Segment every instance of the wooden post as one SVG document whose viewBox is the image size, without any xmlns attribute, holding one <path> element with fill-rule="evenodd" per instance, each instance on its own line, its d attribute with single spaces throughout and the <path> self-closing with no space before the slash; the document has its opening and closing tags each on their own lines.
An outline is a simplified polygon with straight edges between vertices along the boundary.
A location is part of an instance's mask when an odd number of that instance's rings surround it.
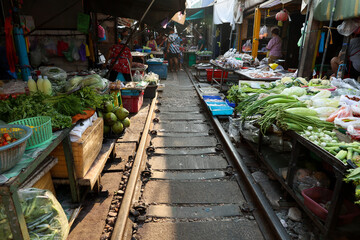
<svg viewBox="0 0 360 240">
<path fill-rule="evenodd" d="M 320 22 L 315 20 L 314 19 L 314 11 L 310 10 L 305 40 L 303 51 L 300 61 L 298 72 L 298 76 L 303 77 L 311 77 L 313 72 L 312 65 L 312 61 L 308 60 L 313 58 L 316 53 L 316 47 L 317 43 L 318 31 L 320 31 Z M 312 6 L 307 6 L 313 8 L 313 4 Z"/>
<path fill-rule="evenodd" d="M 252 56 L 254 59 L 256 58 L 258 53 L 259 39 L 259 35 L 261 19 L 261 12 L 259 8 L 257 8 L 255 9 L 254 22 L 253 33 L 252 50 Z"/>
</svg>

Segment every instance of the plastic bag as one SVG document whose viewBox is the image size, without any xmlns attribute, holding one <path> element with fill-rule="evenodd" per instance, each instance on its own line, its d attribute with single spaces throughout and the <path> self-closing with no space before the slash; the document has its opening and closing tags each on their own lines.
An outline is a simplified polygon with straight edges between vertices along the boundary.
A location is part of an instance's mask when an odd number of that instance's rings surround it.
<svg viewBox="0 0 360 240">
<path fill-rule="evenodd" d="M 360 116 L 360 105 L 356 104 L 355 104 L 351 106 L 351 109 L 354 116 Z"/>
<path fill-rule="evenodd" d="M 345 129 L 346 129 L 351 125 L 356 128 L 360 128 L 360 118 L 354 117 L 347 117 L 343 118 L 335 118 L 334 123 L 334 124 L 339 126 Z"/>
<path fill-rule="evenodd" d="M 34 188 L 29 188 L 25 189 L 20 189 L 18 192 L 21 206 L 25 219 L 29 233 L 31 239 L 36 239 L 45 240 L 49 239 L 66 240 L 69 232 L 69 226 L 67 218 L 63 209 L 58 201 L 50 191 Z M 0 205 L 0 239 L 13 239 L 13 238 L 3 205 Z"/>
<path fill-rule="evenodd" d="M 319 99 L 328 98 L 331 96 L 331 92 L 327 90 L 323 90 L 321 91 L 312 97 L 311 96 L 311 100 Z"/>
<path fill-rule="evenodd" d="M 359 102 L 351 99 L 355 99 L 359 97 L 358 96 L 352 95 L 342 95 L 340 98 L 340 103 L 343 105 L 347 105 L 352 106 L 350 105 L 355 105 L 359 104 Z"/>
<path fill-rule="evenodd" d="M 354 125 L 349 125 L 347 129 L 347 134 L 351 136 L 353 139 L 360 140 L 360 129 L 359 127 L 355 128 L 357 127 L 354 127 Z"/>
<path fill-rule="evenodd" d="M 240 140 L 240 132 L 239 130 L 242 122 L 241 118 L 234 118 L 230 117 L 229 120 L 229 127 L 228 132 L 229 130 L 229 136 L 235 140 L 237 142 L 241 141 Z"/>
<path fill-rule="evenodd" d="M 360 25 L 360 21 L 357 19 L 351 19 L 347 20 L 344 20 L 339 26 L 338 24 L 337 30 L 339 33 L 340 34 L 344 36 L 350 36 L 354 31 L 358 29 Z"/>
<path fill-rule="evenodd" d="M 352 111 L 350 107 L 351 106 L 343 106 L 335 112 L 330 115 L 326 120 L 326 121 L 330 122 L 334 122 L 336 118 L 342 118 L 353 117 Z"/>
<path fill-rule="evenodd" d="M 252 46 L 251 41 L 250 39 L 246 41 L 244 45 L 243 43 L 242 50 L 244 52 L 248 52 L 252 50 Z"/>
<path fill-rule="evenodd" d="M 337 108 L 339 105 L 339 99 L 335 98 L 319 98 L 317 99 L 313 99 L 312 102 L 312 106 L 316 108 L 323 107 L 332 107 Z"/>
<path fill-rule="evenodd" d="M 40 67 L 39 69 L 43 75 L 48 77 L 52 85 L 53 91 L 56 92 L 61 92 L 63 91 L 66 84 L 67 74 L 63 69 L 56 67 Z"/>
<path fill-rule="evenodd" d="M 319 114 L 317 115 L 321 118 L 327 118 L 332 114 L 337 111 L 337 108 L 333 107 L 320 107 L 318 108 L 314 108 L 314 110 Z"/>
<path fill-rule="evenodd" d="M 140 82 L 142 79 L 142 75 L 137 69 L 133 76 L 134 81 L 136 82 Z"/>
<path fill-rule="evenodd" d="M 259 36 L 260 39 L 267 38 L 269 34 L 268 27 L 264 25 L 264 27 L 263 25 L 260 29 Z"/>
<path fill-rule="evenodd" d="M 57 46 L 54 40 L 49 40 L 49 39 L 45 41 L 44 45 L 44 49 L 46 52 L 47 56 L 56 56 L 57 54 Z"/>
</svg>

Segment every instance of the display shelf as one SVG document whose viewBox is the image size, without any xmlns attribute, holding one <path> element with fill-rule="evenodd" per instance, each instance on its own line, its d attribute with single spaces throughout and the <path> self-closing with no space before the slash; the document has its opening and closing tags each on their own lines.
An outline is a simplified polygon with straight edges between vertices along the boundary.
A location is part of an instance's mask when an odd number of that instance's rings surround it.
<svg viewBox="0 0 360 240">
<path fill-rule="evenodd" d="M 29 188 L 31 187 L 47 173 L 51 170 L 50 169 L 58 163 L 58 159 L 51 156 L 48 156 L 40 167 L 25 181 L 20 185 L 20 188 Z"/>
<path fill-rule="evenodd" d="M 0 185 L 0 193 L 2 204 L 6 205 L 5 211 L 14 239 L 30 239 L 28 230 L 22 210 L 18 193 L 18 189 L 22 186 L 29 186 L 33 181 L 32 177 L 36 176 L 36 173 L 43 172 L 53 164 L 54 164 L 54 159 L 48 157 L 51 152 L 55 149 L 58 144 L 62 143 L 64 147 L 66 162 L 68 170 L 69 178 L 72 199 L 75 203 L 80 201 L 79 190 L 76 178 L 75 177 L 74 163 L 69 134 L 72 128 L 68 128 L 61 131 L 55 132 L 53 139 L 46 147 L 46 145 L 42 148 L 24 151 L 26 155 L 30 151 L 34 151 L 32 156 L 33 160 L 23 168 L 21 172 L 15 176 L 10 178 L 4 183 Z"/>
<path fill-rule="evenodd" d="M 337 221 L 343 201 L 343 189 L 344 185 L 343 180 L 345 174 L 348 167 L 341 162 L 328 152 L 304 138 L 295 132 L 291 131 L 283 133 L 291 137 L 293 141 L 291 155 L 285 156 L 281 159 L 276 159 L 275 155 L 279 157 L 278 153 L 271 153 L 272 149 L 270 147 L 262 145 L 263 137 L 259 130 L 259 145 L 245 140 L 260 160 L 267 168 L 287 192 L 297 203 L 322 233 L 325 238 L 328 238 L 330 234 L 340 230 L 337 227 Z M 328 211 L 328 215 L 325 221 L 322 220 L 306 207 L 304 203 L 304 200 L 300 192 L 293 187 L 294 178 L 300 153 L 305 150 L 310 151 L 319 156 L 322 161 L 324 161 L 333 166 L 335 182 L 331 204 Z M 288 168 L 286 179 L 284 179 L 278 168 Z"/>
</svg>

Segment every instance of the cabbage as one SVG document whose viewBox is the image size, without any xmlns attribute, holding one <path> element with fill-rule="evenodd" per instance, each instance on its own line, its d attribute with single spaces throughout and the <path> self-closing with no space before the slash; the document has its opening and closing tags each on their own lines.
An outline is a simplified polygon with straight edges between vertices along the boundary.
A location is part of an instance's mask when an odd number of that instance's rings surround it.
<svg viewBox="0 0 360 240">
<path fill-rule="evenodd" d="M 290 95 L 295 95 L 300 97 L 302 96 L 307 94 L 305 93 L 307 93 L 305 89 L 300 87 L 294 86 L 293 87 L 287 88 L 283 90 L 281 94 Z"/>
<path fill-rule="evenodd" d="M 292 83 L 293 81 L 293 79 L 289 77 L 284 77 L 281 79 L 281 83 L 284 84 Z"/>
</svg>

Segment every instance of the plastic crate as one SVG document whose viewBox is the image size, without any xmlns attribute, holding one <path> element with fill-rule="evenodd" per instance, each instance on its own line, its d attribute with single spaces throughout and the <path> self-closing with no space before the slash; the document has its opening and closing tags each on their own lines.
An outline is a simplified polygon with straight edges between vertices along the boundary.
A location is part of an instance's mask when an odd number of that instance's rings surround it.
<svg viewBox="0 0 360 240">
<path fill-rule="evenodd" d="M 166 79 L 167 77 L 167 70 L 168 72 L 167 64 L 152 62 L 147 62 L 148 66 L 148 72 L 153 72 L 157 74 L 158 74 L 160 79 Z"/>
<path fill-rule="evenodd" d="M 207 95 L 203 95 L 203 98 L 204 100 L 215 99 L 221 100 L 222 99 L 221 96 L 215 96 Z"/>
<path fill-rule="evenodd" d="M 231 102 L 227 99 L 225 99 L 226 102 L 230 107 L 235 108 L 235 106 L 236 104 Z"/>
<path fill-rule="evenodd" d="M 226 105 L 226 106 L 221 105 L 215 106 L 215 105 L 213 106 L 209 106 L 209 108 L 211 111 L 213 116 L 217 116 L 221 115 L 225 116 L 232 115 L 234 110 L 234 109 Z"/>
<path fill-rule="evenodd" d="M 223 76 L 224 81 L 227 80 L 228 74 L 229 73 L 225 71 L 225 72 L 219 69 L 215 69 L 214 74 L 214 78 L 217 80 L 221 80 L 221 76 Z M 206 69 L 207 75 L 207 81 L 211 82 L 212 74 L 213 73 L 213 69 Z"/>
<path fill-rule="evenodd" d="M 121 95 L 124 96 L 138 96 L 140 95 L 142 91 L 140 90 L 127 89 L 123 89 L 122 91 L 121 89 Z"/>
<path fill-rule="evenodd" d="M 333 191 L 325 188 L 319 187 L 313 187 L 315 188 L 304 189 L 301 193 L 304 198 L 304 202 L 305 206 L 317 216 L 323 220 L 326 220 L 328 214 L 328 210 L 321 206 L 320 203 L 325 204 L 331 200 L 333 195 Z M 360 208 L 348 200 L 344 199 L 343 204 L 346 210 L 345 214 L 339 216 L 339 224 L 342 225 L 350 223 L 356 216 L 360 215 Z"/>
<path fill-rule="evenodd" d="M 136 96 L 125 96 L 127 95 L 122 96 L 122 101 L 123 107 L 129 111 L 131 113 L 137 113 L 140 109 L 143 103 L 144 92 L 143 94 L 143 91 L 140 95 Z"/>
</svg>

